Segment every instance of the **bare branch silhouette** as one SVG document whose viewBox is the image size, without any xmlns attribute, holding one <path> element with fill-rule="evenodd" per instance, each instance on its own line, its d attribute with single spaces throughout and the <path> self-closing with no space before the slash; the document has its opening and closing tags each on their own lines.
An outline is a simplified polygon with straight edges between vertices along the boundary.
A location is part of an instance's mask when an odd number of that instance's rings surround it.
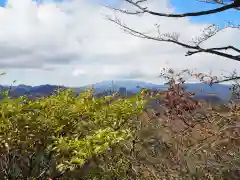
<svg viewBox="0 0 240 180">
<path fill-rule="evenodd" d="M 125 32 L 134 36 L 137 37 L 145 39 L 153 40 L 161 42 L 168 42 L 176 44 L 185 48 L 194 50 L 196 51 L 188 51 L 186 55 L 186 56 L 190 56 L 194 54 L 202 52 L 216 55 L 224 57 L 230 59 L 238 61 L 240 61 L 240 54 L 238 55 L 234 55 L 227 53 L 218 51 L 221 50 L 223 50 L 232 49 L 238 52 L 240 50 L 232 46 L 215 48 L 203 48 L 198 45 L 205 41 L 221 30 L 218 30 L 214 33 L 205 37 L 204 37 L 196 42 L 195 41 L 195 45 L 190 45 L 183 42 L 180 42 L 178 39 L 179 36 L 175 33 L 171 34 L 169 33 L 161 34 L 160 31 L 159 31 L 157 36 L 151 36 L 147 34 L 136 30 L 131 28 L 123 23 L 117 18 L 114 19 L 108 16 L 107 15 L 107 19 L 112 22 L 116 24 L 122 28 Z"/>
<path fill-rule="evenodd" d="M 211 4 L 215 4 L 226 5 L 229 3 L 225 2 L 223 1 L 225 0 L 199 0 L 199 2 L 207 3 Z M 240 10 L 240 7 L 236 7 L 233 9 Z"/>
<path fill-rule="evenodd" d="M 107 16 L 108 20 L 116 24 L 124 30 L 124 32 L 139 38 L 152 40 L 160 42 L 167 42 L 175 44 L 187 49 L 188 50 L 185 56 L 191 56 L 200 53 L 206 53 L 215 55 L 219 56 L 236 61 L 240 61 L 240 49 L 231 45 L 226 45 L 222 47 L 214 47 L 204 48 L 200 45 L 214 36 L 219 32 L 227 28 L 231 28 L 240 30 L 240 26 L 238 23 L 237 25 L 232 22 L 227 22 L 227 25 L 223 27 L 219 27 L 219 26 L 215 24 L 211 25 L 203 30 L 202 34 L 199 36 L 194 38 L 190 43 L 186 43 L 179 40 L 180 35 L 174 32 L 172 33 L 162 33 L 160 30 L 160 25 L 156 25 L 158 35 L 151 35 L 147 33 L 140 31 L 129 26 L 120 21 L 120 19 L 116 17 L 114 18 Z M 188 12 L 179 14 L 175 13 L 168 13 L 156 12 L 150 9 L 151 8 L 145 4 L 149 1 L 147 0 L 122 0 L 131 5 L 136 9 L 131 11 L 126 9 L 116 8 L 110 6 L 106 6 L 114 11 L 120 12 L 124 14 L 134 15 L 149 14 L 154 16 L 170 18 L 194 17 L 207 15 L 214 14 L 229 10 L 236 10 L 236 11 L 240 10 L 240 0 L 196 0 L 205 3 L 209 3 L 221 6 L 219 7 L 208 10 L 206 10 L 195 12 Z M 236 79 L 227 78 L 219 83 L 227 81 L 235 80 Z M 226 52 L 230 49 L 232 53 Z M 239 77 L 234 77 L 237 79 Z"/>
<path fill-rule="evenodd" d="M 146 7 L 141 6 L 140 4 L 144 2 L 147 2 L 147 0 L 133 1 L 135 0 L 123 0 L 126 2 L 132 5 L 137 8 L 137 10 L 132 12 L 129 12 L 131 11 L 121 9 L 113 8 L 111 9 L 127 14 L 135 15 L 138 14 L 142 14 L 147 13 L 155 16 L 168 17 L 183 18 L 181 17 L 201 16 L 206 15 L 213 14 L 225 11 L 231 9 L 240 7 L 240 1 L 238 0 L 233 1 L 231 4 L 227 4 L 215 9 L 208 10 L 196 12 L 192 12 L 179 14 L 167 13 L 163 13 L 157 12 L 150 10 Z"/>
</svg>

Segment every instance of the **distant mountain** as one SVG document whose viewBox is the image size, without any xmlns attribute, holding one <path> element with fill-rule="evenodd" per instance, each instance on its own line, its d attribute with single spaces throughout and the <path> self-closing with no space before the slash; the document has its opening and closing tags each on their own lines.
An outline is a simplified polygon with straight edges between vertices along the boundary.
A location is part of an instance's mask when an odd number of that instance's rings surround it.
<svg viewBox="0 0 240 180">
<path fill-rule="evenodd" d="M 56 89 L 61 88 L 65 88 L 62 86 L 50 85 L 46 84 L 48 85 L 33 86 L 29 86 L 21 84 L 22 85 L 14 86 L 0 86 L 0 90 L 9 90 L 9 96 L 15 98 L 25 95 L 27 95 L 33 99 L 37 98 L 38 97 L 43 97 L 51 95 Z"/>
<path fill-rule="evenodd" d="M 231 87 L 230 85 L 214 84 L 211 86 L 207 85 L 209 84 L 200 83 L 197 83 L 193 84 L 185 84 L 186 90 L 189 91 L 194 92 L 198 91 L 198 93 L 196 94 L 203 95 L 207 93 L 216 93 L 214 94 L 222 96 L 226 97 L 224 96 L 229 96 L 230 94 L 229 88 Z"/>
<path fill-rule="evenodd" d="M 125 87 L 127 90 L 135 93 L 141 91 L 139 90 L 141 89 L 136 87 L 138 86 L 146 88 L 156 88 L 165 89 L 168 87 L 165 85 L 158 85 L 142 81 L 126 80 L 118 80 L 114 81 L 108 80 L 107 81 L 103 81 L 92 85 L 83 86 L 86 87 L 90 87 L 94 86 L 95 89 L 100 91 L 103 90 L 110 89 L 112 88 L 117 90 L 121 87 Z"/>
<path fill-rule="evenodd" d="M 167 90 L 168 86 L 166 85 L 158 85 L 146 82 L 140 81 L 126 80 L 128 81 L 104 81 L 97 83 L 93 85 L 89 85 L 81 87 L 74 88 L 76 93 L 83 92 L 86 88 L 93 87 L 94 87 L 95 93 L 105 95 L 107 90 L 108 91 L 114 92 L 118 91 L 120 87 L 125 87 L 129 95 L 130 94 L 134 94 L 138 92 L 141 89 L 136 87 L 138 86 L 146 88 L 156 88 L 162 90 Z M 207 95 L 212 94 L 222 101 L 229 101 L 231 97 L 231 94 L 229 90 L 230 86 L 218 84 L 216 84 L 210 87 L 209 85 L 200 83 L 195 83 L 197 84 L 185 84 L 186 91 L 191 92 L 196 92 L 196 98 L 199 99 L 205 99 L 207 98 L 217 102 L 218 101 L 215 97 L 211 96 L 211 97 Z M 49 84 L 37 86 L 29 86 L 21 84 L 21 85 L 16 86 L 12 86 L 9 95 L 12 97 L 18 97 L 23 95 L 27 95 L 32 97 L 33 98 L 47 96 L 51 95 L 54 91 L 55 90 L 59 88 L 68 88 L 68 87 L 53 85 L 47 85 Z M 10 88 L 10 86 L 4 86 L 0 85 L 0 90 L 5 90 Z"/>
<path fill-rule="evenodd" d="M 98 92 L 102 92 L 107 89 L 112 89 L 110 88 L 119 89 L 120 87 L 124 87 L 129 91 L 135 93 L 139 92 L 140 89 L 136 87 L 139 86 L 146 88 L 156 88 L 161 90 L 165 90 L 169 87 L 166 85 L 159 85 L 145 82 L 141 81 L 125 80 L 127 81 L 104 81 L 97 83 L 93 85 L 96 91 Z M 229 90 L 231 86 L 227 85 L 217 84 L 210 86 L 206 84 L 200 83 L 190 84 L 190 83 L 184 85 L 186 89 L 187 92 L 196 92 L 197 98 L 204 96 L 207 94 L 214 94 L 223 100 L 228 100 L 231 98 L 231 94 Z M 87 87 L 92 87 L 92 85 L 87 85 L 89 86 L 84 86 Z"/>
</svg>

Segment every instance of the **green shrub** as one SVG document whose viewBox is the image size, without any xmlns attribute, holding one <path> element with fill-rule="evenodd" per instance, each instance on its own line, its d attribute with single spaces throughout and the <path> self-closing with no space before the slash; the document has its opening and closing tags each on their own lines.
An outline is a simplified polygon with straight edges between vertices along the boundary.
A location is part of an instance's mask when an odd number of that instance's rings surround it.
<svg viewBox="0 0 240 180">
<path fill-rule="evenodd" d="M 239 104 L 216 106 L 201 102 L 192 99 L 194 93 L 186 93 L 180 76 L 178 83 L 174 78 L 169 78 L 169 89 L 164 92 L 142 89 L 141 93 L 131 98 L 120 98 L 117 94 L 100 98 L 94 97 L 91 89 L 77 97 L 69 90 L 58 90 L 56 94 L 48 97 L 35 100 L 28 100 L 25 96 L 17 99 L 12 99 L 7 96 L 0 102 L 0 138 L 1 144 L 0 153 L 0 179 L 35 179 L 69 180 L 73 179 L 82 180 L 110 180 L 114 179 L 119 180 L 157 180 L 236 180 L 240 179 L 240 143 L 239 139 L 240 131 L 240 108 Z M 157 108 L 152 109 L 146 104 L 154 99 L 163 103 Z M 160 110 L 154 113 L 154 109 Z"/>
<path fill-rule="evenodd" d="M 0 136 L 1 148 L 0 171 L 1 179 L 47 179 L 47 177 L 54 179 L 60 177 L 64 178 L 78 172 L 77 177 L 81 177 L 80 169 L 83 169 L 98 156 L 106 151 L 112 146 L 130 138 L 134 132 L 134 124 L 138 119 L 144 104 L 144 100 L 139 96 L 129 99 L 125 99 L 117 98 L 116 95 L 99 98 L 95 98 L 91 89 L 85 92 L 76 97 L 70 90 L 60 90 L 52 96 L 35 100 L 29 100 L 25 97 L 14 99 L 7 97 L 1 100 L 0 107 Z"/>
</svg>

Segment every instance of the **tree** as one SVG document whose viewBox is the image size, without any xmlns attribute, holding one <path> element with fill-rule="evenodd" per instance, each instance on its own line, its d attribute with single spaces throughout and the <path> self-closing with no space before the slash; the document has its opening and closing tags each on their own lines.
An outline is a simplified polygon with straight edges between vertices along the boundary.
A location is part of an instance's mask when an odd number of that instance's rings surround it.
<svg viewBox="0 0 240 180">
<path fill-rule="evenodd" d="M 188 44 L 183 42 L 179 40 L 179 34 L 173 33 L 169 33 L 165 34 L 160 32 L 159 25 L 156 26 L 158 34 L 155 36 L 149 35 L 146 33 L 136 30 L 125 24 L 117 17 L 113 18 L 108 16 L 108 19 L 124 29 L 124 31 L 134 36 L 155 41 L 173 43 L 188 49 L 188 50 L 185 56 L 191 56 L 200 53 L 206 53 L 224 57 L 231 60 L 240 61 L 240 49 L 232 45 L 221 47 L 213 47 L 205 48 L 201 47 L 202 43 L 215 35 L 224 29 L 229 28 L 235 28 L 240 29 L 240 25 L 231 23 L 233 22 L 228 22 L 226 26 L 222 27 L 215 24 L 213 24 L 205 29 L 204 30 L 201 36 L 193 40 L 192 44 Z M 157 12 L 153 11 L 143 4 L 149 1 L 147 0 L 122 0 L 133 6 L 135 10 L 133 11 L 122 9 L 107 6 L 115 11 L 130 15 L 148 14 L 154 16 L 170 18 L 182 18 L 187 17 L 206 16 L 212 14 L 218 13 L 232 9 L 239 11 L 240 9 L 240 0 L 198 0 L 204 3 L 218 4 L 220 7 L 208 10 L 201 11 L 197 12 L 190 12 L 179 14 L 172 14 Z M 227 81 L 239 80 L 240 77 L 235 74 L 225 77 L 222 79 L 215 80 L 214 83 L 226 82 Z M 227 52 L 223 52 L 223 50 L 230 50 L 234 51 L 238 54 L 236 55 Z"/>
</svg>

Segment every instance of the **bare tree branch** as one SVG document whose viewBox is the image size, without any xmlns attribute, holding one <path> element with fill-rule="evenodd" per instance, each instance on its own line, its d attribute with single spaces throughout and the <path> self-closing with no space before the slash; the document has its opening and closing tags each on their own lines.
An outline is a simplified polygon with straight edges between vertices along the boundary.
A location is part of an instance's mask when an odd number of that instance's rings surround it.
<svg viewBox="0 0 240 180">
<path fill-rule="evenodd" d="M 202 48 L 198 45 L 189 45 L 185 43 L 178 41 L 178 36 L 172 36 L 168 34 L 170 33 L 164 34 L 160 34 L 159 32 L 159 35 L 155 37 L 156 36 L 151 36 L 141 32 L 133 29 L 124 24 L 118 19 L 117 18 L 113 19 L 111 17 L 107 16 L 107 19 L 112 22 L 123 28 L 124 31 L 136 37 L 153 40 L 161 42 L 170 42 L 189 49 L 196 50 L 195 52 L 189 51 L 187 52 L 186 56 L 189 56 L 198 53 L 203 52 L 211 54 L 217 55 L 228 58 L 233 60 L 240 61 L 240 55 L 235 56 L 228 53 L 221 52 L 217 51 L 222 49 L 216 48 Z M 229 45 L 227 49 L 233 49 L 238 52 L 240 50 L 236 48 Z"/>
<path fill-rule="evenodd" d="M 199 0 L 200 2 L 214 4 L 227 5 L 227 3 L 222 0 Z M 233 9 L 240 10 L 240 7 L 237 7 Z"/>
<path fill-rule="evenodd" d="M 125 10 L 114 8 L 109 7 L 112 9 L 126 14 L 130 14 L 133 15 L 147 13 L 155 16 L 168 17 L 183 18 L 181 17 L 199 16 L 213 14 L 225 11 L 231 9 L 235 8 L 239 8 L 240 6 L 240 1 L 238 0 L 236 0 L 230 4 L 225 5 L 218 8 L 213 9 L 209 10 L 196 12 L 192 12 L 180 14 L 162 13 L 153 11 L 148 9 L 147 7 L 144 7 L 139 4 L 142 2 L 146 2 L 146 0 L 135 1 L 133 0 L 123 0 L 125 1 L 132 5 L 138 9 L 138 11 L 132 12 Z"/>
<path fill-rule="evenodd" d="M 193 43 L 198 46 L 209 39 L 214 36 L 219 32 L 229 27 L 227 26 L 226 26 L 222 28 L 221 28 L 214 24 L 211 25 L 205 28 L 200 36 L 196 37 L 192 40 Z"/>
<path fill-rule="evenodd" d="M 228 22 L 228 27 L 235 29 L 239 29 L 240 31 L 240 25 L 237 25 L 231 22 Z"/>
<path fill-rule="evenodd" d="M 209 48 L 206 50 L 211 51 L 226 50 L 231 49 L 239 53 L 240 53 L 240 49 L 237 48 L 232 46 L 228 46 L 224 47 L 214 48 Z M 197 51 L 188 51 L 186 55 L 186 56 L 190 56 L 197 53 L 204 52 L 204 51 L 199 50 Z M 240 56 L 236 56 L 234 57 L 238 57 Z"/>
<path fill-rule="evenodd" d="M 231 77 L 221 80 L 214 82 L 215 84 L 220 83 L 232 81 L 240 80 L 240 76 L 236 76 L 238 77 Z"/>
<path fill-rule="evenodd" d="M 162 33 L 160 30 L 160 25 L 156 24 L 157 30 L 158 35 L 151 35 L 147 33 L 139 31 L 128 26 L 123 23 L 116 17 L 115 18 L 107 17 L 107 19 L 121 27 L 124 31 L 129 34 L 139 38 L 148 39 L 160 42 L 170 42 L 188 49 L 188 50 L 185 56 L 190 56 L 195 54 L 204 52 L 205 53 L 216 55 L 237 61 L 240 61 L 240 49 L 231 45 L 222 47 L 204 48 L 199 45 L 208 40 L 224 29 L 229 28 L 240 29 L 240 25 L 236 25 L 232 22 L 227 22 L 227 25 L 224 27 L 220 27 L 216 25 L 211 25 L 203 30 L 203 33 L 199 36 L 192 39 L 191 43 L 185 43 L 179 40 L 179 34 L 175 33 Z M 149 9 L 149 7 L 142 5 L 149 0 L 122 0 L 132 5 L 137 10 L 130 11 L 123 9 L 108 7 L 114 10 L 125 14 L 136 15 L 140 14 L 144 14 L 144 13 L 162 17 L 168 17 L 179 18 L 184 17 L 199 16 L 213 14 L 225 11 L 231 9 L 240 10 L 240 0 L 199 0 L 197 1 L 208 3 L 216 4 L 221 5 L 221 7 L 209 10 L 196 12 L 191 12 L 179 14 L 173 13 L 167 13 L 155 12 Z M 211 79 L 211 83 L 219 83 L 231 81 L 235 81 L 240 80 L 240 76 L 235 75 L 230 77 L 226 77 L 221 80 L 215 79 Z M 238 54 L 231 54 L 226 50 L 232 50 Z"/>
</svg>

